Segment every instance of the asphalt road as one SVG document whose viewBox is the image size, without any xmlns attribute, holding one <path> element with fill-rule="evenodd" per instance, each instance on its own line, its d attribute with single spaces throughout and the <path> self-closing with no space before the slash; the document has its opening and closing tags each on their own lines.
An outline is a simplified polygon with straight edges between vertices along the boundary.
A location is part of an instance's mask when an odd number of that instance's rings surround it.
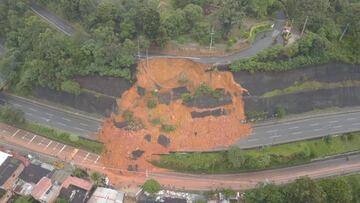
<svg viewBox="0 0 360 203">
<path fill-rule="evenodd" d="M 63 130 L 67 132 L 74 133 L 87 138 L 92 139 L 96 139 L 96 134 L 101 128 L 102 123 L 101 119 L 95 118 L 79 113 L 80 112 L 69 111 L 60 107 L 48 106 L 48 105 L 20 97 L 2 93 L 0 93 L 0 102 L 3 104 L 7 103 L 13 106 L 18 109 L 22 110 L 25 114 L 25 118 L 33 122 L 49 126 L 55 128 Z"/>
<path fill-rule="evenodd" d="M 355 155 L 343 156 L 336 158 L 318 161 L 307 164 L 284 168 L 268 170 L 253 172 L 249 172 L 234 174 L 201 175 L 197 174 L 187 174 L 171 172 L 151 173 L 148 175 L 157 179 L 161 182 L 163 180 L 176 180 L 183 183 L 190 190 L 206 190 L 220 188 L 247 189 L 256 187 L 259 183 L 270 182 L 280 184 L 288 183 L 302 176 L 308 176 L 312 178 L 320 178 L 337 175 L 341 175 L 360 171 L 360 154 L 353 154 Z"/>
<path fill-rule="evenodd" d="M 75 33 L 75 29 L 68 23 L 50 12 L 36 4 L 35 1 L 31 0 L 29 1 L 29 5 L 32 11 L 39 16 L 45 20 L 50 24 L 56 28 L 60 31 L 69 36 L 73 35 Z"/>
<path fill-rule="evenodd" d="M 148 56 L 150 58 L 186 58 L 192 60 L 196 62 L 208 64 L 228 64 L 232 62 L 241 58 L 245 58 L 250 57 L 255 55 L 261 51 L 274 45 L 283 43 L 282 37 L 280 35 L 282 31 L 285 24 L 285 20 L 286 20 L 284 12 L 277 12 L 273 31 L 263 33 L 258 35 L 251 47 L 245 50 L 227 56 L 213 57 L 209 57 L 203 56 L 199 57 L 193 56 L 195 57 L 187 57 L 171 55 L 167 55 L 155 53 L 149 53 Z M 146 58 L 146 54 L 141 52 L 140 58 Z"/>
<path fill-rule="evenodd" d="M 171 55 L 166 55 L 155 53 L 149 53 L 149 58 L 185 58 L 190 59 L 196 62 L 210 64 L 228 64 L 233 61 L 242 58 L 254 56 L 262 50 L 272 46 L 276 44 L 282 44 L 282 39 L 280 35 L 284 27 L 286 18 L 284 12 L 279 12 L 276 14 L 276 18 L 273 31 L 263 33 L 258 35 L 251 47 L 243 51 L 235 53 L 231 55 L 218 57 L 208 57 L 204 56 L 198 57 L 187 57 Z M 73 35 L 75 33 L 75 29 L 68 23 L 45 9 L 36 4 L 33 0 L 29 4 L 32 11 L 44 19 L 49 23 L 54 26 L 60 31 L 69 36 Z M 141 53 L 139 57 L 142 58 L 146 57 L 146 53 Z"/>
<path fill-rule="evenodd" d="M 4 41 L 1 37 L 0 40 L 0 57 L 4 51 Z"/>
<path fill-rule="evenodd" d="M 325 136 L 330 134 L 345 133 L 345 132 L 360 131 L 360 111 L 355 112 L 349 112 L 340 114 L 323 116 L 309 118 L 304 120 L 298 120 L 274 124 L 272 123 L 268 125 L 259 126 L 253 127 L 253 133 L 247 137 L 240 140 L 240 141 L 236 144 L 242 148 L 248 148 L 252 147 L 283 143 L 300 140 L 313 138 Z"/>
</svg>

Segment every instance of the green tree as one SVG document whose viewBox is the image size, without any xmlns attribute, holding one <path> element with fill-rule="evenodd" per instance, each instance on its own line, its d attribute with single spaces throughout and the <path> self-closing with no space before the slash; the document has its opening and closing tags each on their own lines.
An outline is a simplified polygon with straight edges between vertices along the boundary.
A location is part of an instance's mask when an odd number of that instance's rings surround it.
<svg viewBox="0 0 360 203">
<path fill-rule="evenodd" d="M 153 195 L 157 193 L 161 190 L 161 186 L 157 181 L 153 179 L 150 179 L 146 181 L 142 187 L 144 191 L 152 195 Z"/>
<path fill-rule="evenodd" d="M 245 155 L 243 151 L 240 148 L 236 147 L 231 147 L 227 152 L 227 157 L 228 161 L 232 164 L 233 167 L 239 168 L 244 167 L 244 166 L 246 162 L 249 157 Z"/>
<path fill-rule="evenodd" d="M 17 198 L 16 198 L 14 202 L 15 203 L 38 203 L 38 201 L 37 201 L 30 196 L 21 196 Z"/>
<path fill-rule="evenodd" d="M 257 188 L 255 189 L 245 193 L 245 203 L 281 203 L 285 202 L 285 198 L 283 193 L 281 187 L 277 186 L 273 184 L 262 184 Z"/>
<path fill-rule="evenodd" d="M 4 121 L 11 124 L 20 125 L 24 124 L 26 120 L 25 121 L 24 113 L 20 110 L 19 110 L 7 105 L 0 107 L 0 118 Z"/>
<path fill-rule="evenodd" d="M 89 176 L 87 172 L 88 171 L 86 171 L 83 169 L 79 168 L 75 168 L 73 172 L 72 173 L 73 176 L 80 178 L 88 178 Z"/>
<path fill-rule="evenodd" d="M 91 180 L 96 184 L 94 185 L 101 186 L 102 184 L 102 176 L 101 174 L 97 172 L 93 172 L 90 176 Z"/>
<path fill-rule="evenodd" d="M 233 27 L 237 24 L 239 26 L 241 22 L 244 15 L 244 7 L 243 3 L 245 3 L 241 0 L 224 0 L 218 12 L 218 19 L 220 22 L 222 28 L 221 33 L 222 31 L 222 37 L 223 39 L 227 39 L 228 35 Z"/>
<path fill-rule="evenodd" d="M 319 182 L 320 185 L 323 189 L 326 194 L 326 202 L 329 203 L 348 203 L 352 202 L 352 197 L 353 199 L 352 193 L 352 189 L 351 187 L 345 179 L 341 178 L 335 178 L 333 179 L 329 179 L 323 180 Z"/>
<path fill-rule="evenodd" d="M 291 203 L 295 202 L 300 203 L 325 203 L 326 195 L 321 187 L 313 180 L 307 177 L 303 177 L 296 180 L 287 187 L 284 189 L 286 202 Z"/>
<path fill-rule="evenodd" d="M 192 29 L 193 28 L 195 24 L 202 20 L 203 16 L 203 11 L 202 7 L 199 6 L 194 4 L 187 4 L 183 10 L 187 24 L 187 29 L 188 31 Z"/>
<path fill-rule="evenodd" d="M 160 23 L 161 25 L 160 19 L 160 15 L 158 11 L 154 9 L 148 8 L 149 9 L 145 9 L 145 13 L 143 13 L 144 31 L 145 34 L 150 40 L 155 41 L 156 38 L 157 40 L 159 33 L 160 35 Z"/>
</svg>

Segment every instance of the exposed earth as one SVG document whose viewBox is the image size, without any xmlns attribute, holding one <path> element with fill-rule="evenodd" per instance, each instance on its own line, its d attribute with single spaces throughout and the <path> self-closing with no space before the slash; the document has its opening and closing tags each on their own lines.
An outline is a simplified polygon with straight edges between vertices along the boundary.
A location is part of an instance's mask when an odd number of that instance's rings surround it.
<svg viewBox="0 0 360 203">
<path fill-rule="evenodd" d="M 103 164 L 114 167 L 133 171 L 150 169 L 155 170 L 149 162 L 159 154 L 168 153 L 172 151 L 207 150 L 222 148 L 236 142 L 241 136 L 245 136 L 251 133 L 251 125 L 242 123 L 245 118 L 242 94 L 248 92 L 235 82 L 230 72 L 221 72 L 211 69 L 209 65 L 198 64 L 190 60 L 178 59 L 154 59 L 149 61 L 145 60 L 139 63 L 137 73 L 137 82 L 127 91 L 121 97 L 118 101 L 118 113 L 113 115 L 105 121 L 103 128 L 98 137 L 106 146 L 102 159 Z"/>
</svg>

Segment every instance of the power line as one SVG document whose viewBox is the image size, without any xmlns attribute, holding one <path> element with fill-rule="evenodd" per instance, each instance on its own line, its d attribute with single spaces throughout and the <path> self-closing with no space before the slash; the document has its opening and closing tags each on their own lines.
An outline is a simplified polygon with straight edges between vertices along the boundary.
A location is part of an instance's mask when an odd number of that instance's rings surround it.
<svg viewBox="0 0 360 203">
<path fill-rule="evenodd" d="M 348 23 L 346 26 L 339 39 L 339 41 L 341 41 L 345 34 L 350 24 Z"/>
</svg>

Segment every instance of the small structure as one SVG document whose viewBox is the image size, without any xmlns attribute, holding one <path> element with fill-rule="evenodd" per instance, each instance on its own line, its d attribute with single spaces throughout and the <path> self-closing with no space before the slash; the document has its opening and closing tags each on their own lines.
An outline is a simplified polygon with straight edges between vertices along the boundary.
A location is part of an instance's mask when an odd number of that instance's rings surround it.
<svg viewBox="0 0 360 203">
<path fill-rule="evenodd" d="M 59 198 L 65 199 L 69 201 L 71 203 L 86 203 L 89 198 L 89 193 L 93 186 L 92 183 L 86 180 L 75 177 L 69 176 L 63 183 L 60 192 Z"/>
<path fill-rule="evenodd" d="M 49 167 L 44 168 L 42 164 L 35 164 L 31 163 L 29 166 L 25 167 L 25 168 L 20 175 L 13 187 L 13 191 L 18 194 L 23 195 L 31 195 L 32 191 L 34 188 L 39 182 L 43 177 L 47 177 L 52 171 Z"/>
<path fill-rule="evenodd" d="M 93 194 L 89 200 L 88 203 L 123 203 L 124 195 L 124 193 L 122 192 L 107 188 L 99 187 L 98 187 Z"/>
<path fill-rule="evenodd" d="M 0 188 L 2 188 L 6 190 L 10 190 L 15 182 L 20 173 L 24 170 L 24 165 L 18 160 L 12 157 L 13 156 L 4 152 L 0 151 Z"/>
</svg>

